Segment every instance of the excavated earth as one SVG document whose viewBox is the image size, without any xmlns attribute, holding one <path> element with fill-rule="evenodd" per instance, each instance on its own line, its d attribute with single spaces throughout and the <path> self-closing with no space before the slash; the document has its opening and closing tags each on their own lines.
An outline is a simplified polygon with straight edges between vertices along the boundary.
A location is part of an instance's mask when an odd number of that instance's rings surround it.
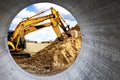
<svg viewBox="0 0 120 80">
<path fill-rule="evenodd" d="M 68 32 L 73 36 L 69 37 L 68 37 L 63 33 L 62 32 L 63 40 L 59 40 L 57 39 L 49 45 L 43 49 L 39 51 L 34 55 L 30 57 L 13 56 L 14 59 L 18 65 L 26 71 L 32 74 L 38 75 L 41 76 L 41 75 L 44 76 L 53 75 L 61 72 L 68 68 L 68 67 L 72 65 L 72 64 L 75 60 L 78 54 L 81 47 L 81 39 L 82 41 L 81 36 L 79 26 L 76 25 L 75 27 L 71 28 L 72 29 Z"/>
</svg>

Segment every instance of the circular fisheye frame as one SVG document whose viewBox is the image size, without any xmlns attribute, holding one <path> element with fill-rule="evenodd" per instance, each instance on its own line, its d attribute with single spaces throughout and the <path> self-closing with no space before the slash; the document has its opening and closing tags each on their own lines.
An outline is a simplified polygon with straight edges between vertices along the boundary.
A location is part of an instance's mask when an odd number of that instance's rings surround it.
<svg viewBox="0 0 120 80">
<path fill-rule="evenodd" d="M 80 29 L 78 24 L 74 17 L 73 18 L 72 14 L 62 7 L 55 4 L 49 3 L 38 3 L 29 6 L 25 8 L 16 15 L 16 16 L 11 23 L 8 34 L 8 44 L 10 52 L 13 58 L 20 67 L 26 71 L 32 74 L 40 76 L 48 76 L 57 74 L 64 71 L 65 70 L 71 66 L 74 62 L 76 58 L 79 53 L 81 46 L 82 41 Z"/>
</svg>

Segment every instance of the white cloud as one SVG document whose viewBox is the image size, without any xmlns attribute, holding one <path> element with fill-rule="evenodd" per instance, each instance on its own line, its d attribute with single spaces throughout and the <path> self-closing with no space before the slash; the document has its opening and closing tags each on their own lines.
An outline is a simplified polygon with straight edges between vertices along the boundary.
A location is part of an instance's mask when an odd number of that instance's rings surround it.
<svg viewBox="0 0 120 80">
<path fill-rule="evenodd" d="M 77 21 L 66 20 L 66 23 L 68 23 L 70 27 L 74 27 L 77 23 Z"/>
<path fill-rule="evenodd" d="M 10 26 L 10 30 L 14 30 L 20 21 L 22 21 L 22 18 L 21 18 L 18 17 L 14 18 Z"/>
<path fill-rule="evenodd" d="M 27 8 L 26 8 L 21 11 L 19 13 L 16 17 L 22 18 L 26 18 L 32 16 L 36 14 L 35 12 L 27 10 Z"/>
<path fill-rule="evenodd" d="M 51 40 L 54 40 L 56 37 L 56 35 L 52 28 L 53 27 L 46 27 L 46 28 L 39 30 L 38 30 L 34 32 L 30 33 L 24 37 L 28 40 L 31 40 L 39 42 Z"/>
<path fill-rule="evenodd" d="M 62 16 L 65 15 L 69 15 L 68 18 L 69 16 L 72 17 L 72 14 L 68 11 L 62 7 L 55 4 L 49 3 L 36 3 L 38 4 L 34 4 L 33 6 L 36 10 L 37 11 L 43 11 L 50 8 L 51 7 L 52 7 L 59 11 L 59 12 Z M 75 26 L 77 23 L 78 22 L 74 20 L 74 21 L 69 20 L 65 20 L 68 25 L 69 23 L 70 27 L 71 27 Z M 44 15 L 48 14 L 48 12 L 45 14 Z M 50 12 L 49 13 L 50 15 Z M 43 16 L 43 15 L 42 14 L 42 16 Z"/>
<path fill-rule="evenodd" d="M 49 7 L 52 7 L 57 10 L 59 10 L 60 15 L 61 14 L 62 14 L 66 15 L 71 13 L 69 12 L 64 8 L 60 6 L 50 3 L 37 3 L 39 4 L 34 4 L 33 7 L 36 7 L 34 8 L 38 11 L 49 9 L 51 8 Z"/>
<path fill-rule="evenodd" d="M 13 25 L 18 24 L 21 20 L 22 22 L 22 18 L 16 17 L 18 18 L 14 18 L 14 20 L 12 22 Z"/>
<path fill-rule="evenodd" d="M 24 9 L 18 13 L 14 19 L 13 20 L 11 24 L 9 29 L 12 30 L 13 30 L 17 27 L 18 23 L 22 21 L 24 17 L 25 18 L 29 17 L 36 14 L 34 13 L 36 12 L 30 11 L 28 11 L 26 7 L 25 9 Z"/>
</svg>

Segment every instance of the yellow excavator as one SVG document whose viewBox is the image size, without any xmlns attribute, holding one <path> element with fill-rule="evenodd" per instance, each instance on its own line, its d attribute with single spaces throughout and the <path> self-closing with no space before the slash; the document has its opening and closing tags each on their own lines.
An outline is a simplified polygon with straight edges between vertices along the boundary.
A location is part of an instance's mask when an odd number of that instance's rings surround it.
<svg viewBox="0 0 120 80">
<path fill-rule="evenodd" d="M 68 25 L 65 26 L 66 22 L 65 21 L 59 13 L 59 12 L 52 7 L 49 9 L 50 11 L 51 9 L 51 14 L 44 16 L 40 16 L 40 14 L 42 14 L 46 12 L 47 11 L 49 11 L 47 10 L 43 11 L 28 18 L 26 18 L 18 24 L 14 31 L 9 32 L 8 35 L 8 44 L 10 51 L 20 51 L 24 49 L 25 49 L 26 45 L 26 41 L 24 37 L 26 35 L 31 32 L 47 27 L 52 26 L 52 27 L 58 38 L 62 37 L 61 36 L 61 35 L 60 26 L 64 32 L 69 36 L 71 35 L 68 33 L 69 29 L 70 29 Z M 39 24 L 45 21 L 46 20 L 50 20 L 51 21 L 43 24 Z M 49 37 L 48 35 L 47 37 Z M 49 32 L 48 33 L 49 35 Z"/>
</svg>

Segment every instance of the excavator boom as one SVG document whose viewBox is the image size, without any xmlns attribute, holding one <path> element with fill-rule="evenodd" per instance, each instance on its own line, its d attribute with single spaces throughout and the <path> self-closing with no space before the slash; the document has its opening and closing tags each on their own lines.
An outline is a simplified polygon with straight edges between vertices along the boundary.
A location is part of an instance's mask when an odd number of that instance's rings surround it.
<svg viewBox="0 0 120 80">
<path fill-rule="evenodd" d="M 8 45 L 12 47 L 13 49 L 10 50 L 13 51 L 18 51 L 24 49 L 24 47 L 23 49 L 24 43 L 25 41 L 24 36 L 27 35 L 27 34 L 40 29 L 47 27 L 52 26 L 53 29 L 57 36 L 57 37 L 61 37 L 61 32 L 59 27 L 61 27 L 65 33 L 66 31 L 67 33 L 66 27 L 64 25 L 65 21 L 61 16 L 58 11 L 51 7 L 50 10 L 51 10 L 51 14 L 44 16 L 39 17 L 39 15 L 44 13 L 45 12 L 49 10 L 43 11 L 28 18 L 27 18 L 19 23 L 15 29 L 14 33 L 12 35 L 9 40 Z M 49 20 L 51 21 L 43 24 L 39 24 L 45 21 L 47 20 Z"/>
</svg>

